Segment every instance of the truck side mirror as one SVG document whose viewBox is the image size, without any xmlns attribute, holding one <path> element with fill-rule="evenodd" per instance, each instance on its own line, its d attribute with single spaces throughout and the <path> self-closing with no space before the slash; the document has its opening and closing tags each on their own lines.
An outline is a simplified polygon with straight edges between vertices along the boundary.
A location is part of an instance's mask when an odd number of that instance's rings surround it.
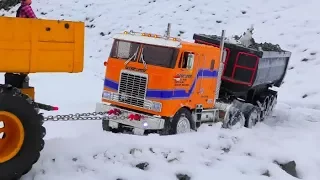
<svg viewBox="0 0 320 180">
<path fill-rule="evenodd" d="M 193 68 L 194 60 L 194 54 L 189 53 L 188 55 L 187 64 L 187 69 L 191 70 Z"/>
</svg>

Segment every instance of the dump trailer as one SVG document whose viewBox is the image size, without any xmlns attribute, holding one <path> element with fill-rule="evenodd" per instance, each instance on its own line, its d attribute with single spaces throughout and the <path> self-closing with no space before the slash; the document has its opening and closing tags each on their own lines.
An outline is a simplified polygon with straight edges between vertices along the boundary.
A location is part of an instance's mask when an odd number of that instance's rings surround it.
<svg viewBox="0 0 320 180">
<path fill-rule="evenodd" d="M 98 102 L 96 106 L 96 112 L 108 112 L 102 122 L 102 128 L 106 131 L 131 133 L 141 135 L 152 133 L 158 133 L 163 135 L 184 133 L 197 130 L 200 125 L 204 123 L 210 124 L 220 122 L 224 128 L 230 128 L 236 125 L 244 126 L 250 128 L 270 114 L 276 102 L 277 92 L 269 89 L 273 86 L 280 86 L 285 74 L 291 53 L 286 51 L 280 52 L 270 52 L 258 50 L 243 46 L 229 43 L 225 43 L 225 31 L 215 38 L 206 35 L 194 34 L 195 42 L 186 42 L 178 38 L 170 37 L 170 30 L 171 26 L 169 23 L 166 36 L 154 34 L 129 31 L 115 35 L 113 45 L 108 59 L 105 63 L 106 68 L 104 86 L 102 94 L 102 102 Z"/>
<path fill-rule="evenodd" d="M 277 92 L 269 89 L 271 86 L 280 87 L 284 79 L 291 54 L 291 52 L 285 51 L 278 47 L 274 48 L 258 49 L 252 43 L 251 47 L 245 47 L 241 45 L 225 42 L 224 46 L 226 53 L 226 58 L 223 63 L 224 68 L 222 73 L 220 90 L 219 95 L 219 99 L 223 101 L 232 97 L 230 96 L 241 99 L 246 102 L 259 106 L 261 110 L 261 119 L 264 119 L 266 115 L 270 113 L 275 104 L 277 97 Z M 214 35 L 194 34 L 193 38 L 195 43 L 210 45 L 217 47 L 219 47 L 221 37 Z"/>
<path fill-rule="evenodd" d="M 9 180 L 18 179 L 23 175 L 29 172 L 32 167 L 38 160 L 45 143 L 43 139 L 47 130 L 43 127 L 44 117 L 39 110 L 48 110 L 46 111 L 58 110 L 57 107 L 35 101 L 35 88 L 30 86 L 28 74 L 33 73 L 78 73 L 83 71 L 84 59 L 84 23 L 78 22 L 36 19 L 17 18 L 7 17 L 0 17 L 0 60 L 1 62 L 0 71 L 5 73 L 5 82 L 0 85 L 0 180 Z"/>
</svg>

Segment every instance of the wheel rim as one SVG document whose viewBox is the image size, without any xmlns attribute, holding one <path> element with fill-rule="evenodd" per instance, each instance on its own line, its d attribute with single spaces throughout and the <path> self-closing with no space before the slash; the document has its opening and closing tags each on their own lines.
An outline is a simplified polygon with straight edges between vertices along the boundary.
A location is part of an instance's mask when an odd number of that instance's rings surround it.
<svg viewBox="0 0 320 180">
<path fill-rule="evenodd" d="M 259 112 L 258 114 L 257 110 L 253 110 L 250 115 L 248 119 L 248 128 L 252 128 L 259 120 L 260 116 L 259 118 Z"/>
<path fill-rule="evenodd" d="M 0 150 L 1 148 L 0 155 L 0 163 L 3 163 L 10 160 L 17 155 L 17 154 L 20 150 L 23 144 L 24 138 L 24 129 L 22 124 L 18 117 L 9 112 L 4 111 L 0 111 Z"/>
<path fill-rule="evenodd" d="M 185 117 L 180 117 L 180 118 L 177 124 L 177 129 L 176 127 L 177 134 L 186 133 L 186 132 L 190 132 L 190 124 L 189 120 Z"/>
</svg>

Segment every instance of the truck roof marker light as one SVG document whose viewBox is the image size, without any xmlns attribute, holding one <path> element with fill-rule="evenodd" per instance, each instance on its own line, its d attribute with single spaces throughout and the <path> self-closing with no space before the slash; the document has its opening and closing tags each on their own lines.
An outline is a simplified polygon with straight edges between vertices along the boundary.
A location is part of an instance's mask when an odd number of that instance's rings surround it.
<svg viewBox="0 0 320 180">
<path fill-rule="evenodd" d="M 128 34 L 128 32 L 126 31 L 124 31 L 124 34 Z"/>
</svg>

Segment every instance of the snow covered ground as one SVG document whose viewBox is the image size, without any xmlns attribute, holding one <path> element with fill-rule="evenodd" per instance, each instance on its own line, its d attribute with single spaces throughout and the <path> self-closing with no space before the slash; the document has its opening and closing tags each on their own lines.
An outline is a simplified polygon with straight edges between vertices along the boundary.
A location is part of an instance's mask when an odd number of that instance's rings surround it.
<svg viewBox="0 0 320 180">
<path fill-rule="evenodd" d="M 318 80 L 320 64 L 319 49 L 320 35 L 319 0 L 223 0 L 216 2 L 209 0 L 121 0 L 67 0 L 33 0 L 33 6 L 39 18 L 60 19 L 85 21 L 87 26 L 86 31 L 85 71 L 81 74 L 37 74 L 31 76 L 32 85 L 36 86 L 36 99 L 41 102 L 58 105 L 62 114 L 94 111 L 95 103 L 100 101 L 104 68 L 103 63 L 108 56 L 113 34 L 126 30 L 146 31 L 163 34 L 168 22 L 172 23 L 172 35 L 178 35 L 187 40 L 192 40 L 193 33 L 219 34 L 222 28 L 227 30 L 227 35 L 240 34 L 253 23 L 255 28 L 254 37 L 257 42 L 271 42 L 280 44 L 282 48 L 292 51 L 293 54 L 284 84 L 279 90 L 279 102 L 272 117 L 259 124 L 253 129 L 237 129 L 232 131 L 219 128 L 219 124 L 212 127 L 202 126 L 199 132 L 176 136 L 162 137 L 155 135 L 142 137 L 101 132 L 101 121 L 87 122 L 49 122 L 45 124 L 47 129 L 46 146 L 39 161 L 34 167 L 22 180 L 59 180 L 63 179 L 74 180 L 114 180 L 118 179 L 129 180 L 172 180 L 177 179 L 175 174 L 186 174 L 193 180 L 199 180 L 223 178 L 227 180 L 242 179 L 251 180 L 270 179 L 285 180 L 294 179 L 273 162 L 285 163 L 294 159 L 297 165 L 298 176 L 303 179 L 318 180 L 320 176 L 320 118 L 320 98 Z M 16 7 L 8 12 L 0 11 L 0 15 L 15 16 Z M 148 162 L 146 170 L 137 169 L 136 164 Z"/>
</svg>

